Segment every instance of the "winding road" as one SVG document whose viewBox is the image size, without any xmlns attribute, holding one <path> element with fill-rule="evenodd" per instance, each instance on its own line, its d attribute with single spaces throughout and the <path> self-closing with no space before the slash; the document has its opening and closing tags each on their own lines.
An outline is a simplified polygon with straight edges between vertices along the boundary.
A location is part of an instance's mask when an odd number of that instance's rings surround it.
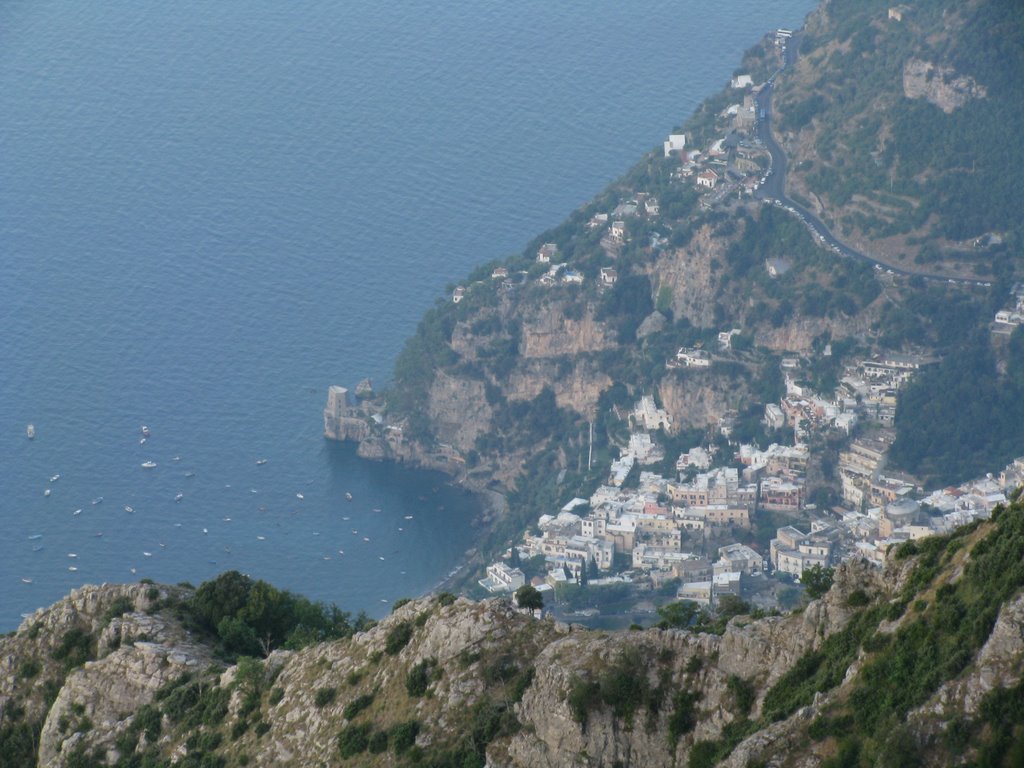
<svg viewBox="0 0 1024 768">
<path fill-rule="evenodd" d="M 765 181 L 755 193 L 755 197 L 766 204 L 774 204 L 802 221 L 822 247 L 827 247 L 840 256 L 861 260 L 870 264 L 878 271 L 911 277 L 918 276 L 926 280 L 955 284 L 991 287 L 988 282 L 931 273 L 909 271 L 856 250 L 837 238 L 833 233 L 816 215 L 785 195 L 785 180 L 788 169 L 788 158 L 771 131 L 771 101 L 775 78 L 788 67 L 795 63 L 800 43 L 800 36 L 795 34 L 787 46 L 783 66 L 770 76 L 758 95 L 756 101 L 759 118 L 757 125 L 757 137 L 768 150 L 771 157 L 771 163 Z"/>
</svg>

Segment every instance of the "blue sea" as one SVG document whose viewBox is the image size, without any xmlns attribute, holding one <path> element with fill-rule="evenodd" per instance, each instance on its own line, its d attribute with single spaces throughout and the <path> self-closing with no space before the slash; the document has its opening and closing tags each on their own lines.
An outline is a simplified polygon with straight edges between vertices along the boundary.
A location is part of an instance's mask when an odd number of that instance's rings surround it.
<svg viewBox="0 0 1024 768">
<path fill-rule="evenodd" d="M 728 80 L 743 50 L 774 26 L 798 27 L 812 0 L 655 0 L 651 3 L 445 2 L 314 0 L 299 3 L 186 0 L 170 3 L 7 0 L 0 9 L 0 632 L 82 584 L 135 580 L 199 582 L 231 567 L 342 608 L 379 615 L 397 598 L 423 594 L 459 565 L 474 540 L 477 501 L 436 475 L 359 460 L 350 447 L 323 440 L 321 413 L 329 384 L 353 385 L 365 375 L 386 386 L 395 358 L 423 312 L 475 265 L 513 253 L 604 188 Z"/>
</svg>

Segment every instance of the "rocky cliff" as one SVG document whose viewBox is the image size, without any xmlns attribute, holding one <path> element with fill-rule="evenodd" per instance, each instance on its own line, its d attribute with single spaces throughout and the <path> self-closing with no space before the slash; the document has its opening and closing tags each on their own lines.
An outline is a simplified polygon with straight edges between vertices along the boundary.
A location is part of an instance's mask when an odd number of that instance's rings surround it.
<svg viewBox="0 0 1024 768">
<path fill-rule="evenodd" d="M 601 766 L 822 765 L 838 751 L 861 756 L 848 765 L 875 764 L 893 750 L 912 764 L 950 765 L 997 750 L 1021 749 L 1021 734 L 991 721 L 1020 698 L 1024 627 L 1024 505 L 1017 501 L 990 523 L 901 547 L 885 571 L 853 561 L 838 569 L 832 589 L 794 614 L 762 617 L 736 616 L 711 633 L 668 628 L 608 633 L 536 618 L 500 598 L 477 603 L 445 594 L 404 603 L 379 624 L 345 639 L 272 652 L 264 659 L 225 660 L 214 637 L 186 629 L 191 591 L 152 585 L 86 587 L 31 617 L 0 642 L 4 673 L 0 680 L 0 765 L 38 766 L 165 765 L 340 766 L 351 765 Z M 16 752 L 18 733 L 36 740 L 32 750 Z"/>
</svg>

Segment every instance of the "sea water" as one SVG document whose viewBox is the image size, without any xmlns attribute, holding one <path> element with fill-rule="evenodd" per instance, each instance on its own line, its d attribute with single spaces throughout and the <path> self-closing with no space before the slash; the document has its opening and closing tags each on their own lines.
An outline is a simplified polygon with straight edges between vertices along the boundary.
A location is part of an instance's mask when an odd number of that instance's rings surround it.
<svg viewBox="0 0 1024 768">
<path fill-rule="evenodd" d="M 593 195 L 683 121 L 701 99 L 727 82 L 743 50 L 773 27 L 798 27 L 812 0 L 623 3 L 355 2 L 344 0 L 142 3 L 11 0 L 0 5 L 0 590 L 0 631 L 80 584 L 148 579 L 198 582 L 232 567 L 318 599 L 378 615 L 395 599 L 428 591 L 460 563 L 473 538 L 477 502 L 436 475 L 359 460 L 351 448 L 323 440 L 321 413 L 329 384 L 352 385 L 366 375 L 386 385 L 395 358 L 423 312 L 474 265 L 515 252 Z"/>
</svg>

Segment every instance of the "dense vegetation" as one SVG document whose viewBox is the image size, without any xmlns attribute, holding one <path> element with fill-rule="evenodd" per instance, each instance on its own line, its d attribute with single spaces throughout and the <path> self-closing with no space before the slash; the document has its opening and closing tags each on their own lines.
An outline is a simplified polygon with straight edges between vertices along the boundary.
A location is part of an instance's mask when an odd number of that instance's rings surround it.
<svg viewBox="0 0 1024 768">
<path fill-rule="evenodd" d="M 800 53 L 814 64 L 815 82 L 810 90 L 782 87 L 782 130 L 797 131 L 815 123 L 815 160 L 804 171 L 813 190 L 828 197 L 831 208 L 850 222 L 875 237 L 924 232 L 962 242 L 989 232 L 1009 233 L 1019 247 L 1022 228 L 1016 212 L 1024 163 L 1022 143 L 1005 139 L 1024 130 L 1024 105 L 1019 97 L 1019 79 L 1024 69 L 1024 11 L 1019 3 L 1003 0 L 957 4 L 924 1 L 908 9 L 901 23 L 886 20 L 889 2 L 869 2 L 833 2 L 828 5 L 829 31 L 820 37 L 806 36 Z M 972 77 L 988 94 L 948 113 L 922 99 L 908 99 L 903 95 L 902 68 L 913 57 Z M 921 261 L 939 257 L 940 251 L 934 248 L 920 250 Z M 849 206 L 855 195 L 866 197 L 868 204 Z"/>
<path fill-rule="evenodd" d="M 236 571 L 229 571 L 201 585 L 190 600 L 182 606 L 184 619 L 191 618 L 202 628 L 216 635 L 227 655 L 264 656 L 277 647 L 296 649 L 315 643 L 348 636 L 369 624 L 370 620 L 361 614 L 353 625 L 350 615 L 333 605 L 327 606 L 277 588 L 262 580 L 254 580 Z"/>
<path fill-rule="evenodd" d="M 897 439 L 889 453 L 892 461 L 917 475 L 943 483 L 958 483 L 981 474 L 994 467 L 1001 467 L 1024 452 L 1024 434 L 1019 427 L 1024 421 L 1024 329 L 1018 329 L 1011 338 L 1006 351 L 1007 362 L 1005 376 L 998 373 L 995 354 L 986 333 L 977 334 L 942 360 L 940 364 L 922 372 L 901 394 L 896 417 Z"/>
</svg>

